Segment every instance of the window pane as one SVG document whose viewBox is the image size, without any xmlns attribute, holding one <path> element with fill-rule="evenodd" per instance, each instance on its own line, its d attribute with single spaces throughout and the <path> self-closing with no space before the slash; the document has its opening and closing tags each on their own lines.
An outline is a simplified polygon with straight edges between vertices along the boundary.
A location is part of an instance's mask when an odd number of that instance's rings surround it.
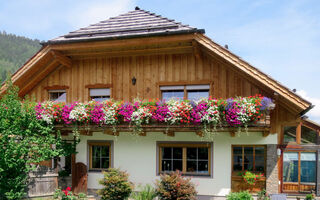
<svg viewBox="0 0 320 200">
<path fill-rule="evenodd" d="M 197 161 L 187 161 L 187 172 L 197 172 Z"/>
<path fill-rule="evenodd" d="M 298 182 L 298 153 L 294 152 L 284 152 L 283 157 L 283 181 L 286 182 Z"/>
<path fill-rule="evenodd" d="M 234 156 L 233 169 L 235 171 L 241 171 L 242 169 L 242 156 Z"/>
<path fill-rule="evenodd" d="M 255 162 L 255 171 L 260 172 L 264 172 L 265 171 L 264 166 L 265 163 L 263 162 Z"/>
<path fill-rule="evenodd" d="M 244 147 L 244 170 L 253 171 L 253 147 Z"/>
<path fill-rule="evenodd" d="M 187 148 L 187 159 L 197 159 L 197 148 Z"/>
<path fill-rule="evenodd" d="M 182 159 L 182 148 L 173 148 L 173 159 Z"/>
<path fill-rule="evenodd" d="M 209 158 L 208 153 L 208 148 L 198 148 L 198 159 L 203 160 L 208 160 L 209 159 L 208 156 Z"/>
<path fill-rule="evenodd" d="M 102 164 L 101 168 L 109 168 L 109 158 L 101 158 L 101 166 Z"/>
<path fill-rule="evenodd" d="M 186 91 L 188 92 L 187 97 L 190 100 L 198 100 L 202 98 L 208 98 L 209 96 L 209 90 L 194 90 L 190 91 Z"/>
<path fill-rule="evenodd" d="M 49 97 L 50 101 L 66 102 L 66 92 L 49 92 Z"/>
<path fill-rule="evenodd" d="M 99 102 L 105 101 L 111 98 L 109 97 L 111 96 L 103 96 L 99 97 L 91 97 L 92 100 Z"/>
<path fill-rule="evenodd" d="M 317 135 L 316 131 L 315 131 L 304 126 L 301 126 L 301 143 L 306 144 L 316 144 L 317 139 Z"/>
<path fill-rule="evenodd" d="M 309 153 L 301 153 L 301 172 L 300 170 L 301 176 L 301 182 L 308 183 L 315 183 L 316 179 L 316 155 L 315 153 L 311 153 L 307 152 Z"/>
<path fill-rule="evenodd" d="M 199 161 L 198 164 L 198 173 L 209 173 L 208 168 L 208 161 Z"/>
<path fill-rule="evenodd" d="M 101 146 L 101 156 L 104 157 L 109 157 L 109 147 L 107 146 Z"/>
<path fill-rule="evenodd" d="M 255 147 L 255 152 L 256 156 L 257 154 L 262 155 L 260 154 L 264 155 L 264 147 Z"/>
<path fill-rule="evenodd" d="M 165 159 L 172 159 L 172 148 L 170 147 L 163 147 L 162 150 L 162 158 Z"/>
<path fill-rule="evenodd" d="M 92 160 L 92 168 L 101 168 L 100 165 L 100 158 L 94 157 Z"/>
<path fill-rule="evenodd" d="M 92 161 L 92 168 L 103 169 L 109 168 L 110 164 L 109 152 L 110 150 L 109 146 L 101 145 L 91 145 L 91 147 L 90 147 L 92 151 L 90 157 L 90 158 Z"/>
<path fill-rule="evenodd" d="M 296 126 L 288 126 L 284 127 L 284 143 L 295 142 L 296 142 Z"/>
<path fill-rule="evenodd" d="M 172 160 L 162 160 L 162 171 L 172 171 Z"/>
<path fill-rule="evenodd" d="M 242 156 L 242 147 L 233 147 L 233 154 L 241 154 Z"/>
<path fill-rule="evenodd" d="M 255 147 L 255 165 L 254 170 L 258 172 L 264 172 L 265 168 L 265 156 L 264 151 L 265 153 L 265 148 L 263 147 Z"/>
<path fill-rule="evenodd" d="M 242 169 L 242 160 L 243 162 L 242 155 L 243 155 L 242 152 L 242 147 L 233 147 L 233 170 L 236 171 L 241 171 Z"/>
<path fill-rule="evenodd" d="M 170 90 L 168 91 L 162 91 L 162 99 L 167 100 L 169 100 L 173 98 L 176 99 L 183 99 L 184 97 L 184 91 L 182 90 Z"/>
<path fill-rule="evenodd" d="M 182 160 L 173 160 L 173 171 L 178 171 L 176 170 L 182 171 L 183 170 L 182 167 L 182 162 L 183 164 Z"/>
<path fill-rule="evenodd" d="M 92 146 L 93 157 L 100 157 L 100 146 Z"/>
</svg>

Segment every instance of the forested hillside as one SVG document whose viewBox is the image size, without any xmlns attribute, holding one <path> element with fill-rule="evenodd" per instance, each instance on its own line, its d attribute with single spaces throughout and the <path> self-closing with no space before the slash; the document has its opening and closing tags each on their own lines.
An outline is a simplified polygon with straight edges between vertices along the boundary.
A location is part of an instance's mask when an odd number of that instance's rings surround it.
<svg viewBox="0 0 320 200">
<path fill-rule="evenodd" d="M 1 82 L 6 79 L 8 72 L 12 74 L 13 73 L 20 67 L 32 56 L 39 50 L 41 46 L 39 40 L 32 40 L 28 38 L 20 36 L 17 36 L 13 34 L 9 34 L 4 31 L 2 33 L 0 30 L 0 82 Z"/>
</svg>

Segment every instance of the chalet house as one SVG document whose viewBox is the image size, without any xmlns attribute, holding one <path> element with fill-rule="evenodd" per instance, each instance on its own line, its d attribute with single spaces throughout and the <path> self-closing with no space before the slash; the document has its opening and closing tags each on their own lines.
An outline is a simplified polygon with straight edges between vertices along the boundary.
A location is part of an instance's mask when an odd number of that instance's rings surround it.
<svg viewBox="0 0 320 200">
<path fill-rule="evenodd" d="M 223 99 L 255 96 L 259 94 L 272 100 L 274 107 L 254 123 L 244 126 L 236 126 L 226 124 L 210 127 L 207 133 L 201 125 L 177 123 L 167 124 L 156 123 L 142 124 L 138 135 L 134 133 L 131 123 L 123 123 L 111 126 L 106 124 L 94 124 L 78 125 L 80 141 L 76 148 L 77 152 L 71 159 L 60 158 L 61 168 L 71 163 L 72 173 L 72 186 L 74 190 L 95 190 L 100 188 L 98 181 L 102 176 L 101 171 L 111 167 L 120 168 L 129 172 L 131 180 L 137 184 L 152 184 L 164 172 L 179 170 L 186 176 L 190 176 L 197 187 L 198 194 L 201 199 L 209 199 L 214 196 L 225 196 L 231 191 L 245 190 L 249 187 L 243 180 L 241 173 L 246 170 L 262 174 L 262 178 L 250 189 L 254 192 L 265 189 L 270 193 L 320 193 L 319 156 L 319 126 L 303 116 L 312 108 L 312 104 L 289 89 L 207 37 L 204 30 L 185 25 L 144 10 L 137 8 L 129 12 L 69 33 L 43 43 L 43 47 L 12 76 L 12 82 L 20 88 L 19 96 L 32 95 L 38 102 L 53 101 L 66 102 L 67 105 L 76 102 L 102 101 L 110 99 L 117 101 L 132 102 L 136 99 L 144 101 L 155 99 L 185 98 L 193 100 L 201 97 Z M 56 128 L 60 130 L 66 140 L 74 140 L 73 123 L 56 123 Z"/>
</svg>

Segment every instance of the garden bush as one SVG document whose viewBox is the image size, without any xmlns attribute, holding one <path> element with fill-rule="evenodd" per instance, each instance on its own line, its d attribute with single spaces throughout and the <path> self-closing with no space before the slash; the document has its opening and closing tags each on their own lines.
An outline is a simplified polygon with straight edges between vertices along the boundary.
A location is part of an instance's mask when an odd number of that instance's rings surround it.
<svg viewBox="0 0 320 200">
<path fill-rule="evenodd" d="M 261 190 L 261 191 L 257 193 L 257 199 L 260 200 L 270 200 L 270 199 L 265 189 Z"/>
<path fill-rule="evenodd" d="M 131 198 L 135 200 L 152 200 L 157 196 L 154 188 L 149 184 L 148 184 L 143 187 L 142 187 L 141 191 L 132 193 Z"/>
<path fill-rule="evenodd" d="M 100 190 L 98 190 L 98 194 L 101 195 L 101 199 L 104 200 L 123 200 L 129 197 L 132 191 L 134 186 L 130 181 L 129 183 L 128 177 L 129 175 L 125 172 L 118 169 L 111 168 L 107 170 L 109 171 L 103 172 L 104 176 L 105 177 L 98 182 L 104 187 Z"/>
<path fill-rule="evenodd" d="M 313 194 L 307 194 L 305 198 L 305 200 L 314 200 L 315 199 L 315 195 Z"/>
<path fill-rule="evenodd" d="M 162 200 L 195 200 L 197 192 L 196 193 L 195 185 L 192 183 L 190 178 L 186 178 L 182 177 L 180 172 L 176 171 L 178 172 L 172 172 L 169 174 L 165 174 L 160 176 L 160 181 L 157 181 L 156 186 L 156 193 L 158 197 Z"/>
<path fill-rule="evenodd" d="M 65 190 L 57 189 L 54 194 L 53 197 L 54 200 L 87 200 L 87 198 L 86 194 L 82 193 L 77 194 L 79 195 L 75 195 L 71 192 L 71 188 L 69 187 L 68 186 Z"/>
<path fill-rule="evenodd" d="M 27 99 L 23 100 L 18 97 L 18 88 L 9 81 L 6 83 L 7 89 L 6 94 L 0 98 L 0 180 L 0 200 L 18 200 L 24 198 L 26 194 L 28 182 L 28 173 L 34 169 L 34 163 L 38 163 L 45 160 L 51 159 L 57 156 L 63 155 L 63 152 L 60 134 L 54 135 L 53 125 L 49 125 L 37 119 L 35 111 L 35 103 Z"/>
<path fill-rule="evenodd" d="M 243 191 L 239 192 L 235 192 L 231 193 L 228 195 L 227 196 L 227 200 L 253 200 L 253 198 L 251 194 L 247 191 Z"/>
</svg>

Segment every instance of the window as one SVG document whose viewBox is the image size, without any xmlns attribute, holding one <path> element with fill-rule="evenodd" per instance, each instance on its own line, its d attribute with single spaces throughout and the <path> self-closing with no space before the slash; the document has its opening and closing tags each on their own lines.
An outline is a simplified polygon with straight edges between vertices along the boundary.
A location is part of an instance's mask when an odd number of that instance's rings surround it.
<svg viewBox="0 0 320 200">
<path fill-rule="evenodd" d="M 317 144 L 318 136 L 317 131 L 308 127 L 303 125 L 304 124 L 299 124 L 296 126 L 284 126 L 283 129 L 283 144 L 294 143 L 306 145 L 311 144 Z M 297 137 L 297 135 L 300 135 L 300 137 Z"/>
<path fill-rule="evenodd" d="M 211 169 L 211 144 L 207 143 L 197 144 L 178 144 L 164 143 L 159 145 L 159 173 L 165 173 L 170 172 L 178 170 L 182 172 L 183 174 L 188 175 L 200 175 L 209 176 Z"/>
<path fill-rule="evenodd" d="M 297 127 L 295 126 L 284 126 L 283 130 L 284 132 L 284 143 L 296 142 L 296 131 Z"/>
<path fill-rule="evenodd" d="M 318 135 L 316 131 L 309 128 L 305 126 L 301 126 L 301 144 L 316 144 L 317 142 L 317 135 Z"/>
<path fill-rule="evenodd" d="M 239 146 L 233 146 L 232 148 L 233 158 L 233 171 L 233 175 L 237 175 L 239 173 L 238 172 L 247 170 L 249 171 L 265 173 L 265 164 L 266 150 L 265 146 L 245 146 L 241 145 Z"/>
<path fill-rule="evenodd" d="M 160 88 L 162 96 L 162 99 L 167 100 L 174 98 L 175 99 L 183 99 L 184 97 L 184 86 L 161 86 Z"/>
<path fill-rule="evenodd" d="M 64 90 L 49 90 L 49 100 L 51 101 L 66 102 L 66 91 Z"/>
<path fill-rule="evenodd" d="M 90 142 L 88 143 L 89 151 L 89 169 L 92 170 L 101 170 L 108 169 L 111 165 L 111 143 L 109 142 Z"/>
<path fill-rule="evenodd" d="M 177 99 L 183 99 L 185 98 L 191 100 L 197 100 L 201 98 L 208 98 L 209 96 L 209 92 L 210 86 L 208 85 L 182 85 L 178 86 L 162 86 L 160 87 L 162 98 L 162 99 L 167 100 L 174 98 Z"/>
<path fill-rule="evenodd" d="M 300 183 L 315 183 L 316 181 L 316 153 L 312 152 L 284 152 L 283 157 L 283 181 L 292 183 L 299 182 L 299 175 L 300 177 Z"/>
<path fill-rule="evenodd" d="M 110 89 L 108 88 L 93 88 L 95 89 L 90 89 L 90 96 L 91 100 L 100 101 L 98 102 L 103 101 L 110 99 Z"/>
</svg>

